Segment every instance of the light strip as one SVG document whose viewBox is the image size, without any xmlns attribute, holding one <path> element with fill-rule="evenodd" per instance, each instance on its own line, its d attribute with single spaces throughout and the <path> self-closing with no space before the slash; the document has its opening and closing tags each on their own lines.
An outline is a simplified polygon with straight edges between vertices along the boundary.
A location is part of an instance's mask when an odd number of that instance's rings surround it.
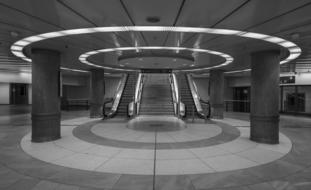
<svg viewBox="0 0 311 190">
<path fill-rule="evenodd" d="M 175 50 L 182 51 L 189 51 L 203 53 L 211 54 L 220 56 L 225 59 L 225 61 L 219 65 L 214 66 L 210 67 L 201 68 L 188 70 L 181 70 L 184 71 L 190 71 L 203 70 L 225 66 L 233 62 L 234 58 L 231 56 L 227 54 L 221 52 L 204 49 L 195 48 L 177 47 L 157 46 L 141 46 L 139 47 L 127 47 L 111 48 L 96 50 L 88 52 L 85 53 L 79 56 L 79 59 L 82 63 L 93 66 L 105 68 L 105 66 L 95 65 L 97 64 L 92 63 L 87 60 L 89 56 L 95 55 L 99 53 L 104 53 L 120 51 L 143 50 L 168 50 L 177 51 Z"/>
<path fill-rule="evenodd" d="M 212 34 L 236 36 L 262 40 L 267 42 L 276 44 L 282 47 L 288 49 L 289 53 L 288 57 L 281 61 L 280 64 L 284 64 L 297 58 L 301 53 L 301 49 L 294 43 L 281 38 L 259 33 L 248 32 L 236 30 L 224 29 L 207 28 L 197 27 L 184 27 L 162 26 L 113 26 L 109 27 L 103 27 L 83 28 L 66 30 L 46 33 L 41 34 L 33 36 L 27 37 L 14 43 L 11 47 L 11 50 L 13 54 L 27 61 L 31 62 L 31 60 L 24 55 L 23 50 L 25 47 L 33 43 L 41 41 L 48 39 L 73 35 L 84 34 L 100 33 L 115 32 L 172 32 L 195 33 Z M 295 51 L 291 51 L 290 49 L 295 49 Z"/>
<path fill-rule="evenodd" d="M 61 70 L 72 71 L 73 72 L 77 72 L 88 73 L 89 71 L 84 70 L 74 69 L 63 67 L 61 67 Z"/>
</svg>

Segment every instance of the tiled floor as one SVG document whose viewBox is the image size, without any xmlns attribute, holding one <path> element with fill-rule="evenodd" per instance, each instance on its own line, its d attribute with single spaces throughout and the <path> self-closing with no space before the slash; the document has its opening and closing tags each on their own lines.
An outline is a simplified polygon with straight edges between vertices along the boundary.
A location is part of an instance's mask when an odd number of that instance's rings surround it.
<svg viewBox="0 0 311 190">
<path fill-rule="evenodd" d="M 53 142 L 41 143 L 32 143 L 30 139 L 30 134 L 26 135 L 21 142 L 21 146 L 24 151 L 33 157 L 49 163 L 76 169 L 121 174 L 152 175 L 171 175 L 200 174 L 211 173 L 241 169 L 252 167 L 268 163 L 279 159 L 287 154 L 291 149 L 291 141 L 284 135 L 280 133 L 280 145 L 263 145 L 253 142 L 248 139 L 249 133 L 249 127 L 237 127 L 241 134 L 235 140 L 210 146 L 201 147 L 197 147 L 192 143 L 192 146 L 186 144 L 214 137 L 221 133 L 222 128 L 217 126 L 217 122 L 226 123 L 231 123 L 231 127 L 244 125 L 249 126 L 248 122 L 242 121 L 235 119 L 226 119 L 210 124 L 190 124 L 185 128 L 173 131 L 153 131 L 144 130 L 140 131 L 127 128 L 126 122 L 115 123 L 101 122 L 101 119 L 91 119 L 84 117 L 75 119 L 62 121 L 62 138 Z M 117 147 L 109 145 L 99 145 L 88 142 L 75 137 L 72 132 L 77 126 L 92 122 L 93 120 L 94 125 L 91 129 L 93 134 L 104 137 L 108 140 L 112 139 L 125 142 L 129 141 L 137 143 L 137 148 L 133 148 Z M 185 148 L 175 149 L 170 148 L 164 149 L 157 149 L 156 145 L 167 142 L 168 146 L 181 142 L 185 144 Z M 140 145 L 146 142 L 149 143 L 153 142 L 154 149 L 146 149 Z"/>
<path fill-rule="evenodd" d="M 135 130 L 126 128 L 124 119 L 114 119 L 106 121 L 89 119 L 85 111 L 77 112 L 63 112 L 62 139 L 53 142 L 33 144 L 29 140 L 30 124 L 29 115 L 1 116 L 0 121 L 0 189 L 114 189 L 119 190 L 124 189 L 166 189 L 170 190 L 185 189 L 197 190 L 210 189 L 243 189 L 247 190 L 262 189 L 311 189 L 311 151 L 310 147 L 311 139 L 311 119 L 288 116 L 281 116 L 281 143 L 277 145 L 258 144 L 248 140 L 249 130 L 249 122 L 245 120 L 248 116 L 244 114 L 228 113 L 225 120 L 217 120 L 211 121 L 206 124 L 202 120 L 198 120 L 193 123 L 187 121 L 187 128 L 170 131 L 153 131 Z"/>
</svg>

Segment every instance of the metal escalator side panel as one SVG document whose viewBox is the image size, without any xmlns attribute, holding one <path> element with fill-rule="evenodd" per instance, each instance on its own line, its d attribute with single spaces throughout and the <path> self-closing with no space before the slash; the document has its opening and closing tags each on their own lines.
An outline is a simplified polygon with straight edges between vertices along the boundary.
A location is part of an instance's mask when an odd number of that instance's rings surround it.
<svg viewBox="0 0 311 190">
<path fill-rule="evenodd" d="M 199 117 L 204 118 L 205 118 L 205 117 L 202 106 L 200 102 L 200 97 L 197 90 L 194 82 L 190 74 L 186 74 L 186 78 L 190 89 L 191 93 L 194 103 L 196 110 L 197 114 L 198 112 Z"/>
<path fill-rule="evenodd" d="M 143 90 L 144 78 L 144 74 L 140 73 L 139 73 L 136 83 L 135 90 L 134 101 L 130 103 L 133 108 L 133 110 L 129 110 L 129 113 L 132 112 L 132 114 L 133 115 L 129 114 L 131 116 L 136 115 L 140 114 L 139 113 L 141 100 L 142 90 Z"/>
<path fill-rule="evenodd" d="M 133 101 L 135 93 L 135 86 L 137 79 L 137 75 L 136 73 L 134 74 L 128 74 L 127 80 L 126 80 L 123 92 L 120 98 L 120 100 L 119 104 L 117 108 L 116 115 L 121 116 L 128 116 L 128 107 L 129 103 Z"/>
<path fill-rule="evenodd" d="M 125 87 L 125 84 L 128 78 L 128 74 L 124 74 L 124 75 L 121 79 L 116 90 L 115 96 L 111 110 L 107 116 L 109 117 L 113 117 L 116 114 L 120 101 L 122 95 Z"/>
</svg>

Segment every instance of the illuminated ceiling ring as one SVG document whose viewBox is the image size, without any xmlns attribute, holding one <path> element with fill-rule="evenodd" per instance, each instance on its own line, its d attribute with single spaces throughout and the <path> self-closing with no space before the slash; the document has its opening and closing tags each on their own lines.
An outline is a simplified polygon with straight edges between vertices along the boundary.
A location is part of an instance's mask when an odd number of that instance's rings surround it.
<svg viewBox="0 0 311 190">
<path fill-rule="evenodd" d="M 103 66 L 95 64 L 87 60 L 89 57 L 100 53 L 104 53 L 120 51 L 127 51 L 136 50 L 134 51 L 141 50 L 163 50 L 182 51 L 190 51 L 200 53 L 205 53 L 214 55 L 218 55 L 226 60 L 222 63 L 218 65 L 214 66 L 201 68 L 195 69 L 191 69 L 191 71 L 215 68 L 225 66 L 233 62 L 234 58 L 231 56 L 227 54 L 221 52 L 205 49 L 195 48 L 177 47 L 157 46 L 140 46 L 138 47 L 127 47 L 109 48 L 96 50 L 87 52 L 79 56 L 79 60 L 83 63 L 91 66 L 103 68 L 106 68 L 106 66 Z"/>
<path fill-rule="evenodd" d="M 198 27 L 160 26 L 112 26 L 110 27 L 98 27 L 86 28 L 72 29 L 45 33 L 32 36 L 24 38 L 14 43 L 11 47 L 11 52 L 18 57 L 22 58 L 24 60 L 31 62 L 31 59 L 29 58 L 23 53 L 23 49 L 27 46 L 33 43 L 49 39 L 73 35 L 84 34 L 88 34 L 106 32 L 173 32 L 196 33 L 214 34 L 223 35 L 243 37 L 260 40 L 272 43 L 280 46 L 288 50 L 289 54 L 285 59 L 280 62 L 281 65 L 295 59 L 300 56 L 301 52 L 301 48 L 294 43 L 284 39 L 277 37 L 264 34 L 235 30 L 226 29 L 206 28 Z M 124 70 L 123 68 L 118 70 Z"/>
</svg>

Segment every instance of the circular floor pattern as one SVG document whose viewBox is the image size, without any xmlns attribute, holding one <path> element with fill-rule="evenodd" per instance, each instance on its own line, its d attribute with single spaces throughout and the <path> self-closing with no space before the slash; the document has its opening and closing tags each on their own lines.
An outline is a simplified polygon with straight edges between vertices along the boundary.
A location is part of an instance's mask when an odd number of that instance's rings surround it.
<svg viewBox="0 0 311 190">
<path fill-rule="evenodd" d="M 150 132 L 155 132 L 153 131 L 161 132 L 176 131 L 185 129 L 187 127 L 185 122 L 182 120 L 176 117 L 172 116 L 164 116 L 166 117 L 160 116 L 154 116 L 142 115 L 144 116 L 139 116 L 132 119 L 126 124 L 127 127 L 134 130 Z"/>
<path fill-rule="evenodd" d="M 127 128 L 127 123 L 123 121 L 119 122 L 106 120 L 106 121 L 89 122 L 74 128 L 73 135 L 83 141 L 89 142 L 89 143 L 107 146 L 112 146 L 121 148 L 144 149 L 154 149 L 155 137 L 155 131 L 137 131 Z M 187 127 L 177 131 L 167 131 L 157 132 L 157 149 L 174 149 L 195 148 L 211 146 L 231 141 L 239 137 L 241 132 L 237 128 L 225 123 L 217 122 L 217 125 L 215 122 L 203 123 L 197 122 L 195 123 L 187 123 Z"/>
<path fill-rule="evenodd" d="M 74 124 L 90 122 L 95 120 L 85 119 L 81 119 L 63 122 L 62 131 L 62 138 L 53 142 L 39 143 L 32 143 L 30 140 L 31 134 L 27 134 L 21 141 L 21 146 L 24 151 L 33 157 L 49 163 L 72 168 L 99 172 L 120 174 L 151 175 L 155 172 L 158 175 L 174 175 L 210 173 L 237 170 L 262 165 L 276 160 L 287 154 L 291 149 L 291 141 L 284 135 L 280 133 L 280 144 L 276 145 L 259 144 L 248 140 L 249 132 L 249 128 L 245 127 L 237 127 L 241 135 L 236 139 L 232 141 L 212 146 L 196 148 L 151 150 L 145 149 L 135 149 L 114 147 L 94 144 L 80 140 L 72 134 L 73 129 L 78 127 Z M 154 164 L 157 165 L 154 172 Z M 64 125 L 69 123 L 72 125 Z"/>
<path fill-rule="evenodd" d="M 162 122 L 153 119 L 149 121 L 146 121 L 150 118 L 148 116 L 141 121 L 130 121 L 129 124 L 123 123 L 99 123 L 95 125 L 91 128 L 91 132 L 96 135 L 104 138 L 117 140 L 122 141 L 138 142 L 149 143 L 155 143 L 155 130 L 157 133 L 157 143 L 166 143 L 187 142 L 196 141 L 204 139 L 208 139 L 218 135 L 222 132 L 222 128 L 214 124 L 188 124 L 188 128 L 183 121 L 182 126 L 180 126 L 180 121 L 177 123 L 165 120 Z M 126 126 L 132 126 L 129 128 Z"/>
</svg>

